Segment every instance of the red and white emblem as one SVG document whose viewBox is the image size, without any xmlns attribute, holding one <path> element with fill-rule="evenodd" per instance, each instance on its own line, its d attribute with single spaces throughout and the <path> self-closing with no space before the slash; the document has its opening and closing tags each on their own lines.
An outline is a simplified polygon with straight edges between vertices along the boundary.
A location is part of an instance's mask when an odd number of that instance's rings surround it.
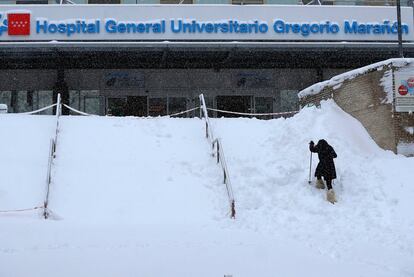
<svg viewBox="0 0 414 277">
<path fill-rule="evenodd" d="M 9 13 L 8 16 L 8 35 L 30 35 L 30 13 Z"/>
<path fill-rule="evenodd" d="M 398 89 L 399 94 L 403 96 L 406 95 L 407 95 L 408 91 L 408 88 L 406 86 L 402 85 L 400 85 Z"/>
</svg>

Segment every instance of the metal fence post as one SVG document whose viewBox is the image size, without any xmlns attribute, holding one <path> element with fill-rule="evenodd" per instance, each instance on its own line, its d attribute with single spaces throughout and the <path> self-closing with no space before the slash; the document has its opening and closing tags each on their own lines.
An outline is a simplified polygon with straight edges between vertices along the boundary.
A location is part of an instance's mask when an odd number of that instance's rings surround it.
<svg viewBox="0 0 414 277">
<path fill-rule="evenodd" d="M 235 201 L 233 200 L 231 204 L 231 218 L 234 219 L 235 219 L 236 212 L 235 209 Z"/>
<path fill-rule="evenodd" d="M 209 138 L 208 129 L 208 123 L 207 122 L 205 123 L 206 127 L 206 138 Z"/>
<path fill-rule="evenodd" d="M 220 145 L 218 140 L 217 143 L 217 163 L 219 163 L 220 159 L 220 151 L 219 153 L 220 149 Z"/>
</svg>

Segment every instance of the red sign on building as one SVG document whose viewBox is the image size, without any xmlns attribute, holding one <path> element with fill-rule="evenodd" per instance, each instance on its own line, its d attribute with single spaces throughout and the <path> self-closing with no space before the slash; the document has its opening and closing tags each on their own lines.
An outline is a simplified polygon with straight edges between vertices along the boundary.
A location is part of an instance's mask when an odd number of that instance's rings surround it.
<svg viewBox="0 0 414 277">
<path fill-rule="evenodd" d="M 405 96 L 403 95 L 407 95 L 408 94 L 408 90 L 406 86 L 402 85 L 398 88 L 398 90 L 399 94 Z"/>
<path fill-rule="evenodd" d="M 30 35 L 30 14 L 28 13 L 9 13 L 8 16 L 8 35 Z"/>
</svg>

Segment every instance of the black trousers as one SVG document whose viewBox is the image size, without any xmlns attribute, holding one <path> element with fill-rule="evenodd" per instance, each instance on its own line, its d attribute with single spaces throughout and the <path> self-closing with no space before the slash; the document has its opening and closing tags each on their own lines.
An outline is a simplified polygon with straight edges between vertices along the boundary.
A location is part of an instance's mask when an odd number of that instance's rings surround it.
<svg viewBox="0 0 414 277">
<path fill-rule="evenodd" d="M 330 179 L 325 179 L 328 190 L 332 189 L 332 180 Z M 323 178 L 321 176 L 317 176 L 317 179 L 320 180 Z"/>
</svg>

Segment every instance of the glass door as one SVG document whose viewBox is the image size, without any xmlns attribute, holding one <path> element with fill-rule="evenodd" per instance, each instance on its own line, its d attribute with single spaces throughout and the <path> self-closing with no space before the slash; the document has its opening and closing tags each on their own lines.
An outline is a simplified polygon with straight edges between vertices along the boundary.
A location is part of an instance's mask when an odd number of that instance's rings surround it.
<svg viewBox="0 0 414 277">
<path fill-rule="evenodd" d="M 107 115 L 118 116 L 125 116 L 126 114 L 127 98 L 125 97 L 121 97 L 123 98 L 107 98 L 107 109 L 106 113 Z"/>
<path fill-rule="evenodd" d="M 126 115 L 129 116 L 140 116 L 138 117 L 146 116 L 148 115 L 147 102 L 147 97 L 145 96 L 127 96 L 126 111 Z"/>
<path fill-rule="evenodd" d="M 255 97 L 255 113 L 273 113 L 273 97 Z M 257 116 L 257 118 L 262 119 L 270 119 L 274 117 L 272 115 L 268 115 L 266 116 Z"/>
<path fill-rule="evenodd" d="M 217 109 L 222 110 L 235 112 L 246 113 L 251 113 L 252 109 L 251 110 L 252 104 L 252 96 L 217 96 Z M 217 117 L 240 117 L 243 115 L 232 114 L 221 112 L 217 112 Z"/>
</svg>

